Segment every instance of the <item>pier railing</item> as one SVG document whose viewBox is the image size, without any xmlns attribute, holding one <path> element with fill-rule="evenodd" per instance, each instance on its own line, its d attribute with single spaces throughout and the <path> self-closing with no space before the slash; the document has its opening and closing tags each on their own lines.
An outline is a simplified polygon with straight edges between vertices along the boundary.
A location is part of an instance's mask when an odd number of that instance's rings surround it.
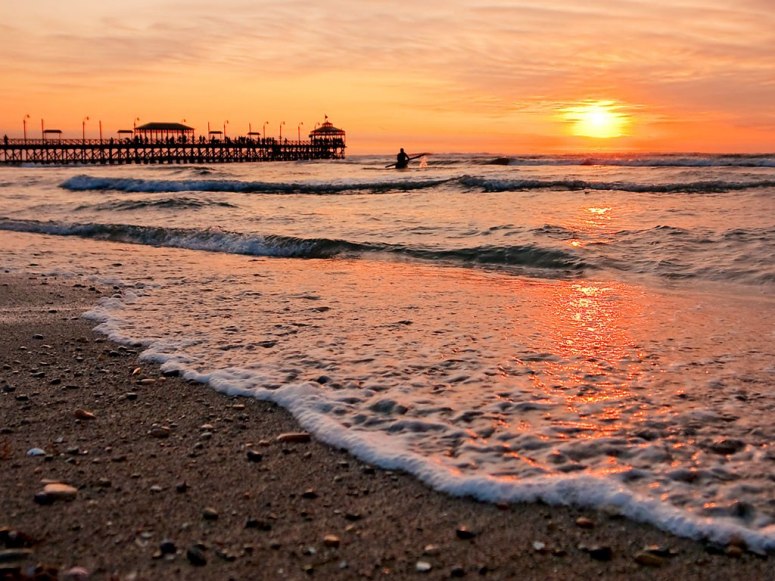
<svg viewBox="0 0 775 581">
<path fill-rule="evenodd" d="M 149 142 L 139 139 L 112 139 L 104 140 L 54 139 L 4 139 L 0 144 L 0 164 L 12 165 L 25 164 L 48 164 L 52 165 L 69 164 L 162 164 L 227 163 L 329 159 L 344 159 L 345 144 L 343 140 L 279 141 L 272 139 L 255 139 L 240 138 L 224 140 L 164 141 Z"/>
</svg>

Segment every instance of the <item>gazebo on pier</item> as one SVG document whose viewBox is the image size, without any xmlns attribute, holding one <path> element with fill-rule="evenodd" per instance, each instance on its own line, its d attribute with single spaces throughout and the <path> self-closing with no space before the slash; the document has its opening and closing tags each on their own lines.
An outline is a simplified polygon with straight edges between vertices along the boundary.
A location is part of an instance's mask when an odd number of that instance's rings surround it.
<svg viewBox="0 0 775 581">
<path fill-rule="evenodd" d="M 146 139 L 150 142 L 165 142 L 170 140 L 177 141 L 193 141 L 194 137 L 194 129 L 186 125 L 180 123 L 158 122 L 150 122 L 134 128 L 134 135 L 144 140 Z"/>
<path fill-rule="evenodd" d="M 317 147 L 326 148 L 331 150 L 334 158 L 344 158 L 346 132 L 336 127 L 330 122 L 326 116 L 324 123 L 309 133 L 310 142 L 313 148 Z"/>
</svg>

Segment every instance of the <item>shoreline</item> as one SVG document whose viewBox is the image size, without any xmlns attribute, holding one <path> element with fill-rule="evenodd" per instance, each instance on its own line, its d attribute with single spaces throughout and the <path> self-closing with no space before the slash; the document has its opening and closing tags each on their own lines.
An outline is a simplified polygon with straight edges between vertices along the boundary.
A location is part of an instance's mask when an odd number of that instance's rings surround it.
<svg viewBox="0 0 775 581">
<path fill-rule="evenodd" d="M 72 280 L 52 276 L 0 273 L 0 416 L 0 580 L 32 578 L 35 565 L 43 564 L 62 576 L 81 566 L 92 579 L 305 579 L 312 575 L 322 579 L 434 578 L 551 579 L 588 578 L 673 579 L 677 576 L 691 579 L 764 578 L 771 574 L 772 563 L 736 545 L 721 547 L 672 536 L 654 528 L 599 511 L 532 504 L 497 506 L 437 493 L 407 474 L 375 468 L 318 442 L 282 441 L 281 435 L 301 432 L 291 414 L 271 403 L 220 394 L 207 386 L 160 373 L 158 365 L 137 361 L 141 349 L 114 344 L 93 330 L 95 323 L 80 317 L 101 296 L 110 296 L 112 288 L 86 287 Z M 63 482 L 76 489 L 72 501 L 39 495 L 47 481 Z M 44 452 L 38 456 L 27 456 L 34 447 Z"/>
</svg>

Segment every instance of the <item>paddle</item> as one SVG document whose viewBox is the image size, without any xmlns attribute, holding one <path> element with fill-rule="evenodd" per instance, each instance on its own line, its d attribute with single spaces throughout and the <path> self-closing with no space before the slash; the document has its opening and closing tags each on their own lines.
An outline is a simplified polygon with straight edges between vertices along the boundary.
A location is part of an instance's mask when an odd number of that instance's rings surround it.
<svg viewBox="0 0 775 581">
<path fill-rule="evenodd" d="M 423 153 L 414 155 L 409 157 L 407 161 L 407 162 L 427 155 L 431 155 L 431 153 L 429 152 L 425 152 Z M 386 169 L 395 167 L 397 163 L 393 163 L 385 166 Z"/>
</svg>

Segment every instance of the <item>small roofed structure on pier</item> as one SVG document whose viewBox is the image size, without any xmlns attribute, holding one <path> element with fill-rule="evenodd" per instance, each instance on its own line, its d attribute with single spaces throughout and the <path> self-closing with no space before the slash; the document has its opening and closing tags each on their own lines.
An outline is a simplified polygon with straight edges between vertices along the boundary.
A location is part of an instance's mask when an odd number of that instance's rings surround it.
<svg viewBox="0 0 775 581">
<path fill-rule="evenodd" d="M 43 140 L 54 139 L 61 140 L 62 136 L 62 130 L 56 129 L 47 129 L 42 131 Z"/>
<path fill-rule="evenodd" d="M 345 131 L 336 127 L 329 121 L 327 115 L 323 124 L 313 130 L 308 134 L 313 147 L 317 146 L 327 148 L 332 151 L 333 157 L 338 158 L 344 158 L 344 154 L 346 133 Z"/>
<path fill-rule="evenodd" d="M 194 139 L 194 129 L 181 123 L 161 122 L 149 122 L 134 129 L 135 136 L 152 141 L 167 141 L 171 139 L 177 141 L 183 138 L 190 141 Z"/>
</svg>

